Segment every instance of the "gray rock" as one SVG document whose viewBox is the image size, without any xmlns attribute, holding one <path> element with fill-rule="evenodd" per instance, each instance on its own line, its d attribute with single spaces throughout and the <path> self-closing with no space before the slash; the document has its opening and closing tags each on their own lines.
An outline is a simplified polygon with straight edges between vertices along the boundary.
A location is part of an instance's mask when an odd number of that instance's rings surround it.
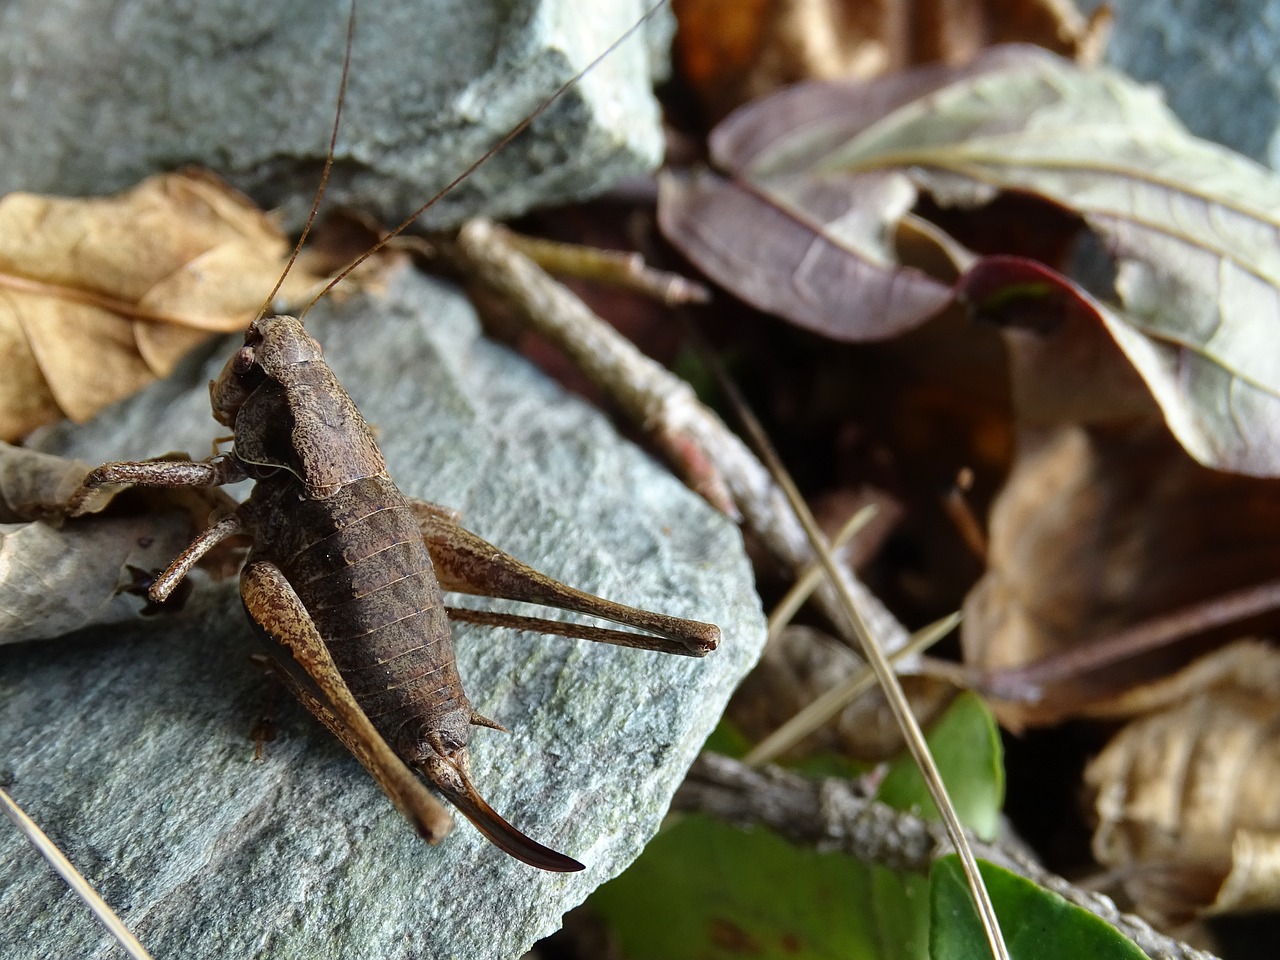
<svg viewBox="0 0 1280 960">
<path fill-rule="evenodd" d="M 151 173 L 195 163 L 215 170 L 266 206 L 284 205 L 289 223 L 298 225 L 315 191 L 330 135 L 345 42 L 347 5 L 296 0 L 264 4 L 244 0 L 18 0 L 0 5 L 0 189 L 94 196 L 123 190 Z M 365 0 L 359 6 L 350 82 L 329 199 L 396 222 L 476 160 L 556 89 L 623 35 L 644 12 L 641 0 L 586 4 L 565 0 L 434 0 L 430 3 Z M 497 155 L 428 216 L 438 226 L 482 209 L 495 218 L 527 210 L 531 205 L 584 197 L 657 164 L 663 148 L 657 108 L 650 91 L 653 73 L 665 70 L 660 43 L 647 44 L 642 33 L 615 50 L 534 124 L 533 132 Z M 671 30 L 666 10 L 655 32 Z"/>
<path fill-rule="evenodd" d="M 406 272 L 397 275 L 386 299 L 365 298 L 316 310 L 309 322 L 330 361 L 379 434 L 393 474 L 408 493 L 460 509 L 470 528 L 564 581 L 624 602 L 721 624 L 725 643 L 704 661 L 481 628 L 457 627 L 461 671 L 476 708 L 510 726 L 511 736 L 479 729 L 473 750 L 476 783 L 496 808 L 529 834 L 587 863 L 583 874 L 550 876 L 518 863 L 489 845 L 465 821 L 436 849 L 421 842 L 352 757 L 247 658 L 256 647 L 232 583 L 202 585 L 183 613 L 0 651 L 0 781 L 84 871 L 157 957 L 512 958 L 559 925 L 561 915 L 634 858 L 659 824 L 673 791 L 763 643 L 763 619 L 737 531 L 635 448 L 619 440 L 601 414 L 563 393 L 519 358 L 481 338 L 466 302 L 441 286 Z M 205 386 L 231 348 L 224 344 L 83 430 L 58 431 L 42 445 L 92 462 L 183 449 L 204 453 L 220 430 L 209 416 Z M 7 958 L 119 955 L 85 909 L 14 832 L 0 829 L 0 953 Z M 251 731 L 266 708 L 277 720 L 279 734 L 256 763 Z"/>
<path fill-rule="evenodd" d="M 1280 0 L 1256 0 L 1226 4 L 1212 0 L 1106 0 L 1115 15 L 1114 30 L 1107 52 L 1108 62 L 1140 80 L 1158 83 L 1165 89 L 1169 105 L 1194 134 L 1221 143 L 1280 171 L 1280 63 L 1275 55 L 1280 34 Z M 1081 6 L 1091 10 L 1099 2 L 1085 2 Z"/>
</svg>

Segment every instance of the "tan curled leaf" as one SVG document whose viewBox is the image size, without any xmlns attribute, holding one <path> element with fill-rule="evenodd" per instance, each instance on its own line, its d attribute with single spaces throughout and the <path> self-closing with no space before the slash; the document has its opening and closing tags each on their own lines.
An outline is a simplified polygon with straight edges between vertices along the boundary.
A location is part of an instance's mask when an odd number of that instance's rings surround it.
<svg viewBox="0 0 1280 960">
<path fill-rule="evenodd" d="M 1192 693 L 1181 677 L 1165 682 L 1166 705 L 1124 727 L 1086 770 L 1085 780 L 1096 793 L 1097 827 L 1092 845 L 1099 861 L 1122 872 L 1126 891 L 1146 914 L 1163 922 L 1181 922 L 1198 913 L 1280 907 L 1280 807 L 1273 801 L 1280 788 L 1280 653 L 1261 643 L 1237 643 L 1199 661 L 1186 671 L 1203 685 Z"/>
<path fill-rule="evenodd" d="M 234 331 L 248 323 L 281 272 L 289 247 L 275 223 L 239 194 L 209 175 L 190 172 L 152 177 L 129 192 L 110 198 L 70 199 L 15 193 L 0 199 L 0 361 L 7 373 L 0 385 L 0 438 L 13 439 L 62 414 L 81 421 L 171 369 L 178 359 L 211 332 Z M 318 279 L 301 270 L 291 272 L 283 298 L 300 298 Z"/>
</svg>

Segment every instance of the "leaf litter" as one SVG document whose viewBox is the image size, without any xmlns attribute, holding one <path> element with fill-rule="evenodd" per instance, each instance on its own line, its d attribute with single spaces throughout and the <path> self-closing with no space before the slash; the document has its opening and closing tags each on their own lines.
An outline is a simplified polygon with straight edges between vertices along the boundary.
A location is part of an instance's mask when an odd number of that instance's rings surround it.
<svg viewBox="0 0 1280 960">
<path fill-rule="evenodd" d="M 171 371 L 179 359 L 211 335 L 243 329 L 282 269 L 290 246 L 272 219 L 212 175 L 191 171 L 155 176 L 116 197 L 73 199 L 14 193 L 0 199 L 0 362 L 8 373 L 0 385 L 0 438 L 12 441 L 63 415 L 79 422 Z M 291 272 L 281 298 L 297 301 L 320 280 L 304 266 Z"/>
<path fill-rule="evenodd" d="M 899 335 L 938 314 L 956 296 L 968 302 L 966 275 L 953 285 L 896 258 L 896 235 L 924 191 L 942 207 L 981 208 L 1003 191 L 1030 194 L 1075 213 L 1112 257 L 1116 280 L 1104 303 L 1066 278 L 1061 285 L 1093 309 L 1159 404 L 1172 431 L 1194 457 L 1211 466 L 1262 475 L 1280 472 L 1280 364 L 1268 348 L 1280 323 L 1280 233 L 1274 212 L 1280 205 L 1280 182 L 1273 173 L 1223 148 L 1190 136 L 1153 91 L 1102 67 L 1086 70 L 1031 47 L 991 49 L 965 68 L 925 67 L 868 84 L 801 84 L 736 112 L 711 136 L 711 160 L 720 173 L 664 178 L 659 213 L 665 234 L 706 273 L 753 305 L 838 340 L 863 341 Z M 982 261 L 972 253 L 956 266 L 965 272 Z"/>
<path fill-rule="evenodd" d="M 973 65 L 894 73 L 856 91 L 804 84 L 734 115 L 712 139 L 712 157 L 731 178 L 664 179 L 660 215 L 665 231 L 710 277 L 754 305 L 839 341 L 896 341 L 936 327 L 938 314 L 962 304 L 997 321 L 1010 360 L 1012 475 L 990 514 L 986 583 L 972 594 L 965 658 L 976 669 L 1021 664 L 1083 643 L 1187 597 L 1179 587 L 1194 583 L 1202 596 L 1249 582 L 1270 568 L 1268 482 L 1204 469 L 1158 432 L 1164 422 L 1191 456 L 1213 467 L 1273 475 L 1280 458 L 1270 433 L 1277 377 L 1259 348 L 1275 312 L 1270 203 L 1274 176 L 1187 135 L 1153 94 L 1110 72 L 1083 70 L 1029 50 L 989 52 Z M 79 305 L 84 293 L 132 302 L 133 319 L 93 324 L 123 381 L 167 370 L 205 328 L 238 329 L 244 321 L 196 314 L 173 326 L 154 322 L 183 317 L 183 292 L 200 279 L 174 279 L 170 295 L 163 277 L 104 293 L 82 279 L 54 277 L 65 288 L 50 298 Z M 1111 257 L 1111 286 L 1092 284 L 1070 260 L 1019 260 L 1020 249 L 990 249 L 951 229 L 950 213 L 978 221 L 1008 194 L 1034 195 L 1068 210 Z M 21 436 L 60 402 L 71 416 L 89 416 L 112 388 L 98 382 L 79 394 L 55 351 L 49 376 L 23 324 L 35 308 L 23 308 L 0 326 L 3 357 L 29 355 L 21 388 L 2 404 Z M 1156 655 L 1107 692 L 1090 685 L 1065 693 L 1066 703 L 1119 704 L 1142 682 L 1186 662 L 1186 653 Z M 103 597 L 127 584 L 132 557 L 100 549 L 109 557 L 98 577 Z M 1113 835 L 1130 830 L 1123 804 L 1102 814 Z M 1100 155 L 1120 162 L 1113 180 L 1098 176 Z M 1002 579 L 1003 599 L 981 601 L 992 579 Z M 1169 901 L 1146 897 L 1153 915 L 1170 916 Z M 1065 128 L 1087 146 L 1061 145 L 1053 134 Z M 1203 897 L 1174 902 L 1183 913 L 1212 901 Z M 1201 714 L 1184 710 L 1184 736 Z M 1197 523 L 1219 535 L 1196 542 Z M 1133 843 L 1129 864 L 1151 854 Z M 1155 474 L 1161 496 L 1144 497 Z M 1250 843 L 1252 825 L 1230 835 Z M 1055 449 L 1060 476 L 1045 465 Z M 59 324 L 79 330 L 74 312 Z M 897 400 L 920 392 L 911 383 Z"/>
<path fill-rule="evenodd" d="M 1242 636 L 1275 636 L 1276 489 L 1280 465 L 1280 372 L 1274 348 L 1280 315 L 1280 178 L 1243 157 L 1189 135 L 1155 91 L 1111 71 L 1023 47 L 993 49 L 958 65 L 844 71 L 864 82 L 800 82 L 731 112 L 710 135 L 708 166 L 662 173 L 658 217 L 663 232 L 689 261 L 739 301 L 816 336 L 761 334 L 749 312 L 725 304 L 727 349 L 756 351 L 752 370 L 779 432 L 798 431 L 791 443 L 818 497 L 876 482 L 904 504 L 904 519 L 862 571 L 898 611 L 957 587 L 965 598 L 964 655 L 968 679 L 987 691 L 1004 724 L 1019 731 L 1114 715 L 1127 698 Z M 1257 747 L 1247 783 L 1221 763 L 1204 782 L 1241 799 L 1208 858 L 1180 849 L 1175 833 L 1161 846 L 1114 840 L 1172 825 L 1134 825 L 1144 800 L 1099 810 L 1098 862 L 1151 881 L 1125 885 L 1138 909 L 1162 922 L 1260 905 L 1275 884 L 1264 810 L 1253 800 L 1280 786 L 1268 760 L 1274 703 L 1232 714 L 1198 693 L 1176 707 L 1188 751 L 1213 752 L 1197 722 Z M 824 690 L 825 663 L 848 659 L 824 630 L 793 626 L 734 704 L 736 727 L 759 737 Z M 980 576 L 909 592 L 902 549 L 928 537 L 958 537 L 930 514 L 940 477 L 979 469 L 966 505 L 987 537 L 969 537 L 982 561 Z M 949 352 L 962 405 L 991 385 L 1007 394 L 931 459 L 910 457 L 912 445 L 937 426 L 904 423 L 908 407 L 943 423 L 953 411 L 921 405 Z M 699 92 L 712 115 L 775 83 L 762 73 Z M 1159 780 L 1157 737 L 1133 734 L 1124 749 L 1156 791 L 1177 791 L 1174 779 Z M 1002 384 L 955 347 L 994 335 L 1003 350 Z M 850 750 L 850 708 L 805 748 L 842 754 Z M 1200 884 L 1162 900 L 1155 889 L 1181 869 Z M 1105 753 L 1112 781 L 1125 777 L 1116 746 Z M 1003 464 L 992 441 L 1007 428 L 1009 448 Z M 1042 686 L 1000 687 L 1027 672 Z M 822 74 L 795 60 L 793 80 Z M 705 69 L 717 51 L 694 48 Z M 1265 601 L 1235 603 L 1251 591 Z"/>
</svg>

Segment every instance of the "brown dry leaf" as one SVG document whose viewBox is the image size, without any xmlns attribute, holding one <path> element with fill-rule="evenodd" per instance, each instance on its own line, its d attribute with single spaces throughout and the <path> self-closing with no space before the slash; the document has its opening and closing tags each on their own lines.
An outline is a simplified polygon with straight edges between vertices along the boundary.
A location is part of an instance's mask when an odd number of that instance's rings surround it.
<svg viewBox="0 0 1280 960">
<path fill-rule="evenodd" d="M 137 491 L 124 507 L 107 497 L 95 505 L 97 514 L 59 523 L 58 509 L 88 470 L 85 464 L 0 443 L 0 610 L 0 644 L 53 637 L 94 624 L 116 622 L 137 616 L 143 603 L 131 595 L 139 574 L 163 569 L 209 521 L 212 513 L 235 505 L 221 490 Z M 216 576 L 226 575 L 227 569 L 216 566 L 210 571 Z M 220 565 L 227 557 L 211 558 Z"/>
<path fill-rule="evenodd" d="M 1108 658 L 1109 642 L 1136 624 L 1272 580 L 1280 566 L 1280 485 L 1276 482 L 1214 471 L 1196 464 L 1159 424 L 1107 429 L 1069 425 L 1044 431 L 1023 431 L 1013 471 L 992 509 L 988 570 L 966 599 L 962 641 L 966 662 L 980 674 L 979 686 L 997 701 L 992 704 L 1003 724 L 1015 729 L 1083 713 L 1127 689 L 1183 665 L 1188 651 L 1163 646 L 1117 663 Z M 1189 625 L 1183 637 L 1203 632 Z"/>
<path fill-rule="evenodd" d="M 868 80 L 913 66 L 934 63 L 965 64 L 986 47 L 1002 43 L 1030 42 L 1088 66 L 1100 61 L 1111 16 L 1103 6 L 1086 19 L 1070 0 L 879 0 L 870 3 L 847 0 L 751 0 L 730 4 L 715 0 L 672 0 L 679 25 L 676 52 L 684 76 L 697 93 L 710 120 L 717 121 L 736 107 L 786 85 L 808 79 Z"/>
<path fill-rule="evenodd" d="M 58 513 L 60 504 L 65 503 L 90 468 L 86 463 L 41 453 L 0 442 L 0 523 L 18 523 L 53 516 Z"/>
<path fill-rule="evenodd" d="M 129 192 L 110 198 L 70 199 L 15 193 L 0 199 L 0 362 L 7 373 L 0 387 L 0 438 L 17 439 L 42 423 L 63 415 L 79 421 L 171 370 L 178 359 L 212 332 L 229 332 L 245 327 L 282 270 L 289 245 L 274 221 L 213 176 L 197 171 L 151 177 Z M 295 301 L 318 282 L 316 277 L 295 268 L 280 296 Z"/>
<path fill-rule="evenodd" d="M 728 706 L 727 717 L 755 743 L 762 740 L 827 691 L 865 668 L 865 661 L 833 637 L 807 626 L 790 626 L 768 644 L 759 664 L 746 678 Z M 904 749 L 900 731 L 879 689 L 857 698 L 821 730 L 809 737 L 787 756 L 792 759 L 816 753 L 833 753 L 864 761 L 886 760 Z M 949 706 L 958 691 L 952 684 L 930 677 L 901 676 L 913 712 L 925 728 Z"/>
<path fill-rule="evenodd" d="M 1096 858 L 1125 877 L 1124 887 L 1143 913 L 1162 923 L 1182 923 L 1198 913 L 1219 913 L 1280 907 L 1280 807 L 1273 801 L 1280 788 L 1280 654 L 1259 642 L 1240 642 L 1199 660 L 1180 673 L 1141 690 L 1140 705 L 1159 708 L 1123 728 L 1086 770 L 1085 780 L 1095 792 L 1099 823 L 1092 842 Z"/>
</svg>

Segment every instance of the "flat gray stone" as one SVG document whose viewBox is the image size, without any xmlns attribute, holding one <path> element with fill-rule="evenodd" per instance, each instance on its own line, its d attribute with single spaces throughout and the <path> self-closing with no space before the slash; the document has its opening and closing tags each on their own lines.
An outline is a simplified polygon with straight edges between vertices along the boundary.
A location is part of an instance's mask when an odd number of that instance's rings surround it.
<svg viewBox="0 0 1280 960">
<path fill-rule="evenodd" d="M 95 196 L 125 189 L 152 173 L 194 164 L 213 169 L 265 206 L 284 205 L 289 223 L 298 225 L 314 194 L 330 135 L 346 36 L 347 4 L 224 0 L 16 0 L 0 5 L 0 192 L 17 190 Z M 623 35 L 644 13 L 642 0 L 587 4 L 566 0 L 431 0 L 360 0 L 348 96 L 328 198 L 395 223 L 465 169 L 561 85 Z M 643 32 L 614 51 L 533 125 L 532 133 L 501 152 L 429 214 L 431 224 L 452 223 L 481 210 L 494 218 L 599 192 L 622 177 L 655 168 L 663 152 L 659 112 L 651 93 L 652 77 L 666 69 L 662 42 L 648 43 Z M 651 34 L 669 39 L 672 20 L 666 10 Z"/>
<path fill-rule="evenodd" d="M 763 619 L 737 531 L 636 448 L 618 438 L 607 421 L 500 346 L 480 338 L 468 305 L 449 289 L 403 270 L 384 299 L 362 297 L 317 309 L 309 322 L 328 359 L 378 432 L 392 472 L 407 493 L 458 508 L 470 528 L 559 579 L 622 602 L 718 623 L 726 635 L 720 649 L 701 660 L 466 626 L 456 628 L 461 674 L 476 708 L 510 726 L 511 735 L 477 729 L 473 743 L 475 781 L 494 807 L 531 835 L 585 862 L 580 875 L 548 875 L 513 860 L 488 844 L 465 821 L 436 849 L 422 843 L 353 758 L 247 658 L 256 647 L 232 583 L 204 584 L 181 614 L 0 649 L 0 781 L 94 883 L 158 958 L 513 958 L 559 925 L 561 915 L 632 860 L 657 828 L 669 798 L 763 643 Z M 185 449 L 201 455 L 221 430 L 209 417 L 206 385 L 232 348 L 227 343 L 82 430 L 56 431 L 41 446 L 93 462 Z M 7 958 L 119 956 L 95 920 L 14 831 L 0 828 L 0 953 Z M 275 691 L 278 734 L 257 763 L 250 733 Z"/>
<path fill-rule="evenodd" d="M 1232 3 L 1204 0 L 1106 0 L 1114 14 L 1114 29 L 1107 53 L 1107 61 L 1137 79 L 1160 84 L 1164 88 L 1169 105 L 1194 134 L 1226 145 L 1280 171 L 1280 62 L 1277 58 L 1277 38 L 1280 34 L 1280 0 L 1244 0 Z M 1098 0 L 1087 0 L 1082 7 L 1089 10 L 1099 5 Z"/>
</svg>

